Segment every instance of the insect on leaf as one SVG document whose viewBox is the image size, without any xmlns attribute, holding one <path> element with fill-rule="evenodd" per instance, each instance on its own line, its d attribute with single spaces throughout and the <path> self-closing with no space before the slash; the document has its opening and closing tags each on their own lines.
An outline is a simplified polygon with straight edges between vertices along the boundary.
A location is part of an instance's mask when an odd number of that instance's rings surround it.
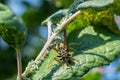
<svg viewBox="0 0 120 80">
<path fill-rule="evenodd" d="M 82 51 L 81 52 L 75 53 L 73 55 L 74 58 L 78 60 L 79 61 L 71 64 L 71 68 L 67 68 L 66 63 L 64 65 L 66 68 L 63 69 L 61 65 L 56 61 L 54 60 L 52 64 L 52 66 L 49 70 L 48 67 L 49 63 L 52 59 L 57 53 L 56 53 L 53 51 L 51 51 L 49 55 L 45 60 L 41 66 L 40 66 L 38 71 L 33 75 L 32 79 L 35 80 L 43 79 L 48 80 L 46 79 L 57 80 L 74 79 L 78 79 L 82 77 L 85 74 L 91 69 L 98 66 L 108 65 L 112 61 L 116 58 L 116 56 L 120 55 L 120 40 L 119 36 L 118 36 L 114 34 L 106 28 L 105 29 L 98 27 L 94 27 L 90 26 L 85 28 L 81 31 L 82 30 L 77 30 L 69 34 L 67 40 L 68 40 L 68 44 L 72 42 L 73 43 L 83 42 L 83 44 L 79 46 L 73 48 L 78 51 Z M 41 73 L 42 71 L 42 75 Z"/>
</svg>

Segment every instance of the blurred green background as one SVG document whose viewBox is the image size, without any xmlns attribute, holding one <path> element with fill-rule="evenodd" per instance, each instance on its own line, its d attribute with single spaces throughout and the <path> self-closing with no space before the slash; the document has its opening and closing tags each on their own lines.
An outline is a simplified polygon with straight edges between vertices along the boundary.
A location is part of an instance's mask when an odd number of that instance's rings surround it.
<svg viewBox="0 0 120 80">
<path fill-rule="evenodd" d="M 45 26 L 40 26 L 42 21 L 49 16 L 55 12 L 61 9 L 64 9 L 69 7 L 74 0 L 0 0 L 0 3 L 2 3 L 8 6 L 14 13 L 22 18 L 26 25 L 28 29 L 28 34 L 26 42 L 22 50 L 22 54 L 23 72 L 25 68 L 25 67 L 30 60 L 35 59 L 35 58 L 40 51 L 43 45 L 41 41 L 40 40 L 41 38 L 45 40 L 46 40 L 47 36 L 47 27 Z M 16 78 L 17 69 L 16 58 L 15 50 L 8 45 L 3 41 L 1 37 L 0 38 L 0 80 L 15 80 Z M 92 70 L 86 75 L 85 76 L 82 80 L 120 80 L 120 59 L 116 59 L 115 61 L 108 66 L 96 68 Z"/>
</svg>

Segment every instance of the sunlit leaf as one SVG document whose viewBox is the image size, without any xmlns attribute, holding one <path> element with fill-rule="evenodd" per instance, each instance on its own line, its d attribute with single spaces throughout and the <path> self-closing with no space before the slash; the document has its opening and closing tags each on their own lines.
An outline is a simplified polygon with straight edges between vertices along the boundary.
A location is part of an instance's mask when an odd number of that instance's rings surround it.
<svg viewBox="0 0 120 80">
<path fill-rule="evenodd" d="M 80 15 L 76 17 L 76 19 L 71 22 L 71 23 L 67 25 L 66 29 L 68 33 L 72 32 L 72 31 L 84 28 L 91 25 L 88 19 L 88 17 L 81 13 Z"/>
</svg>

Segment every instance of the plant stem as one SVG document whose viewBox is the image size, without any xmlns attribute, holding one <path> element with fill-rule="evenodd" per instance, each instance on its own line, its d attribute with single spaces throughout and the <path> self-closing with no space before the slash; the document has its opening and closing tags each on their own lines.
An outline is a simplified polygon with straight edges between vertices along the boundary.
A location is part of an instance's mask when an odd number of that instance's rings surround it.
<svg viewBox="0 0 120 80">
<path fill-rule="evenodd" d="M 47 26 L 48 24 L 48 40 L 52 34 L 51 24 L 52 26 L 51 22 L 48 22 Z"/>
<path fill-rule="evenodd" d="M 22 68 L 21 55 L 20 49 L 16 49 L 17 59 L 17 70 L 18 68 L 17 80 L 21 80 Z"/>
</svg>

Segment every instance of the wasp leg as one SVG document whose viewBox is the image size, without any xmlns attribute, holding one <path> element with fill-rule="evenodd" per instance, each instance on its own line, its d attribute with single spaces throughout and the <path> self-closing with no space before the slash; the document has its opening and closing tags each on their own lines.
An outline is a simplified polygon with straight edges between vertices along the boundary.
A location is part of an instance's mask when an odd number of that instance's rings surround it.
<svg viewBox="0 0 120 80">
<path fill-rule="evenodd" d="M 52 65 L 52 63 L 56 58 L 57 60 L 62 66 L 64 70 L 64 66 L 61 60 L 61 59 L 56 56 L 54 56 L 50 62 L 49 66 L 48 64 L 48 70 Z"/>
<path fill-rule="evenodd" d="M 53 47 L 53 48 L 56 52 L 60 52 L 59 51 L 57 48 Z"/>
<path fill-rule="evenodd" d="M 75 61 L 78 62 L 78 60 L 74 58 L 73 57 L 71 53 L 70 55 L 71 61 L 72 59 L 75 63 Z"/>
<path fill-rule="evenodd" d="M 78 60 L 74 58 L 71 59 L 75 62 L 78 62 Z"/>
<path fill-rule="evenodd" d="M 50 62 L 48 66 L 48 70 L 52 65 L 51 65 L 53 61 L 54 61 L 57 56 L 55 55 Z"/>
<path fill-rule="evenodd" d="M 79 52 L 73 48 L 69 47 L 69 50 L 74 50 L 72 51 Z"/>
<path fill-rule="evenodd" d="M 62 65 L 62 66 L 64 70 L 64 66 L 61 60 L 59 59 L 61 58 L 57 58 L 59 63 Z"/>
<path fill-rule="evenodd" d="M 81 43 L 70 43 L 68 46 L 69 49 L 74 51 L 77 52 L 81 52 L 81 49 L 80 51 L 76 50 L 70 46 L 73 46 L 71 45 L 75 46 L 75 45 L 79 46 L 85 43 L 83 42 L 79 42 Z"/>
<path fill-rule="evenodd" d="M 67 58 L 65 61 L 68 67 L 70 68 L 70 63 Z"/>
</svg>

